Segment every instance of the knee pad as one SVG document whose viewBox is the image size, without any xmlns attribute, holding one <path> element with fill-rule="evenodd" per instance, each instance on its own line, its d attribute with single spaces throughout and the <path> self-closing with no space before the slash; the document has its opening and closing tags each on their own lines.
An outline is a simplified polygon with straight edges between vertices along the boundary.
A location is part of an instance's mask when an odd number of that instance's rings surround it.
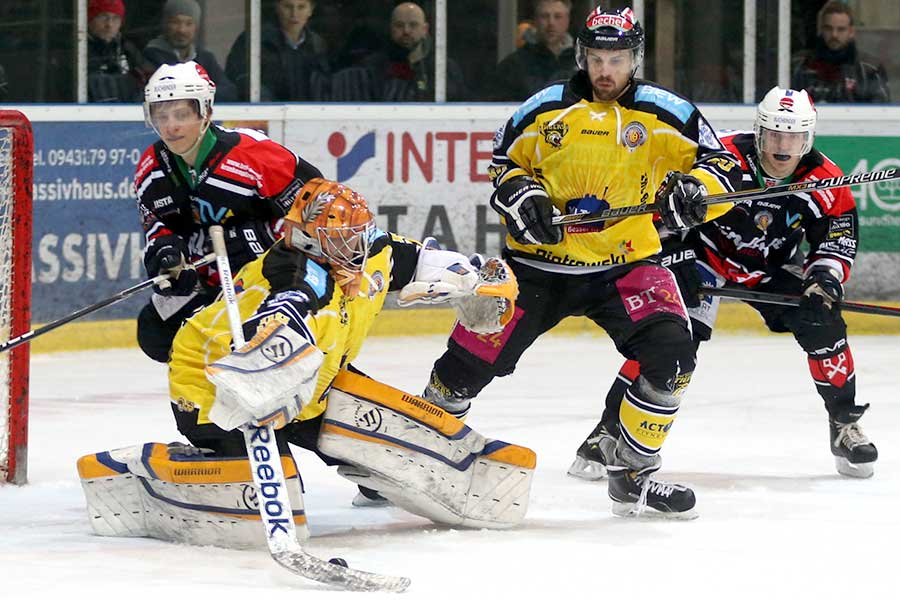
<svg viewBox="0 0 900 600">
<path fill-rule="evenodd" d="M 673 320 L 660 320 L 648 326 L 636 334 L 628 344 L 640 364 L 640 373 L 653 388 L 666 391 L 680 397 L 689 382 L 695 366 L 696 352 L 696 343 L 692 340 L 690 332 L 684 324 Z"/>
</svg>

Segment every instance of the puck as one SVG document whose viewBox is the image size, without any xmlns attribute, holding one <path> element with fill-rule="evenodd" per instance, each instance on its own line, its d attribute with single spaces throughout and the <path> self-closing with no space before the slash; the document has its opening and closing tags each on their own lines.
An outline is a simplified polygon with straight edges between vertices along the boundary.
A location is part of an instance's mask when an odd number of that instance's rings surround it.
<svg viewBox="0 0 900 600">
<path fill-rule="evenodd" d="M 329 563 L 337 565 L 343 567 L 348 567 L 348 562 L 344 559 L 339 557 L 335 557 L 328 560 Z"/>
</svg>

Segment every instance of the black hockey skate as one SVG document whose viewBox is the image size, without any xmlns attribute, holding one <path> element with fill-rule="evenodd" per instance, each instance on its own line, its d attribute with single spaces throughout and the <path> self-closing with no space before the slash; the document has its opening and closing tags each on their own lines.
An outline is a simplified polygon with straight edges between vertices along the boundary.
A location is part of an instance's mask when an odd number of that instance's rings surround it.
<svg viewBox="0 0 900 600">
<path fill-rule="evenodd" d="M 612 461 L 617 442 L 617 436 L 611 433 L 601 421 L 577 450 L 575 459 L 567 471 L 568 475 L 590 481 L 598 481 L 607 477 L 607 467 Z"/>
<path fill-rule="evenodd" d="M 858 478 L 868 478 L 874 474 L 874 464 L 878 456 L 877 448 L 867 439 L 858 422 L 869 405 L 861 406 L 855 406 L 838 414 L 836 418 L 829 418 L 830 430 L 830 449 L 835 458 L 836 469 L 839 473 L 846 476 Z"/>
<path fill-rule="evenodd" d="M 694 492 L 686 486 L 654 480 L 651 475 L 659 468 L 657 464 L 640 470 L 633 470 L 625 466 L 609 465 L 607 469 L 609 477 L 608 492 L 613 502 L 612 511 L 616 516 L 637 517 L 643 516 L 690 520 L 699 516 L 694 509 L 696 501 Z"/>
<path fill-rule="evenodd" d="M 391 506 L 391 502 L 377 491 L 360 485 L 358 485 L 359 491 L 352 501 L 352 506 L 359 508 L 377 508 Z"/>
</svg>

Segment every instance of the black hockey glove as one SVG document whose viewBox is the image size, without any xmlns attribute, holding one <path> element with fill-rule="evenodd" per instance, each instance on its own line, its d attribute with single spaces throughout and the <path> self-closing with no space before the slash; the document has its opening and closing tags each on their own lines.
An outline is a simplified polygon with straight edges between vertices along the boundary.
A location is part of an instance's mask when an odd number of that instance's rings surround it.
<svg viewBox="0 0 900 600">
<path fill-rule="evenodd" d="M 837 303 L 843 298 L 843 286 L 832 270 L 826 267 L 813 267 L 807 274 L 803 282 L 803 297 L 800 302 L 799 313 L 801 320 L 813 325 L 819 325 L 826 324 L 835 320 L 839 314 L 839 307 Z"/>
<path fill-rule="evenodd" d="M 663 242 L 663 248 L 658 256 L 660 264 L 668 268 L 675 276 L 685 304 L 689 308 L 694 308 L 700 306 L 700 297 L 699 290 L 704 282 L 695 262 L 697 257 L 695 250 L 688 245 L 678 240 Z"/>
<path fill-rule="evenodd" d="M 530 177 L 523 176 L 513 178 L 497 187 L 490 200 L 491 206 L 504 218 L 508 231 L 515 241 L 524 245 L 541 244 L 557 244 L 562 241 L 563 233 L 561 227 L 552 225 L 552 217 L 559 214 L 559 210 L 554 207 L 545 189 Z"/>
<path fill-rule="evenodd" d="M 235 273 L 246 264 L 254 260 L 264 253 L 276 240 L 271 228 L 267 222 L 261 221 L 252 221 L 241 224 L 228 226 L 224 231 L 225 235 L 226 249 L 232 271 Z"/>
<path fill-rule="evenodd" d="M 707 207 L 703 202 L 708 193 L 702 182 L 693 176 L 670 170 L 656 193 L 655 206 L 661 217 L 664 225 L 671 231 L 680 231 L 694 227 L 704 222 L 707 212 Z"/>
<path fill-rule="evenodd" d="M 153 286 L 154 292 L 166 296 L 188 296 L 194 292 L 198 282 L 198 275 L 195 269 L 186 260 L 186 245 L 182 239 L 174 235 L 167 235 L 154 239 L 145 250 L 144 261 L 147 272 L 151 278 L 164 274 L 170 274 L 170 279 Z"/>
</svg>

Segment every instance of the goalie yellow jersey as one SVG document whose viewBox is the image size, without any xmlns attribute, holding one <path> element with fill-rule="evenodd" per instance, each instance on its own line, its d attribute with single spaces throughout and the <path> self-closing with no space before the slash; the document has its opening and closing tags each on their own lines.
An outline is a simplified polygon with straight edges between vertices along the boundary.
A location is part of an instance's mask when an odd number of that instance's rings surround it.
<svg viewBox="0 0 900 600">
<path fill-rule="evenodd" d="M 281 320 L 306 337 L 325 354 L 313 398 L 297 418 L 301 420 L 314 418 L 326 410 L 325 393 L 339 370 L 357 356 L 377 314 L 381 311 L 388 291 L 401 287 L 410 280 L 415 269 L 418 243 L 379 231 L 372 245 L 359 295 L 352 299 L 346 297 L 327 269 L 298 252 L 286 248 L 282 239 L 256 260 L 245 265 L 235 276 L 235 286 L 245 337 L 249 340 L 257 328 L 265 326 L 272 318 Z M 169 363 L 170 399 L 183 410 L 199 409 L 198 424 L 209 423 L 208 415 L 215 397 L 215 388 L 205 377 L 205 367 L 231 352 L 232 337 L 224 300 L 220 298 L 187 320 L 176 335 Z"/>
<path fill-rule="evenodd" d="M 694 104 L 663 87 L 636 79 L 616 102 L 594 102 L 588 77 L 582 70 L 569 81 L 549 85 L 524 102 L 496 133 L 490 175 L 496 187 L 516 176 L 530 176 L 543 185 L 554 205 L 564 214 L 579 213 L 653 203 L 655 193 L 668 171 L 686 172 L 702 181 L 710 194 L 732 191 L 740 186 L 741 170 Z M 506 242 L 513 258 L 544 270 L 575 273 L 591 272 L 644 259 L 659 252 L 662 246 L 651 213 L 602 223 L 567 226 L 560 245 L 521 245 L 508 235 Z M 731 204 L 710 205 L 707 217 L 708 221 L 726 212 Z"/>
</svg>

